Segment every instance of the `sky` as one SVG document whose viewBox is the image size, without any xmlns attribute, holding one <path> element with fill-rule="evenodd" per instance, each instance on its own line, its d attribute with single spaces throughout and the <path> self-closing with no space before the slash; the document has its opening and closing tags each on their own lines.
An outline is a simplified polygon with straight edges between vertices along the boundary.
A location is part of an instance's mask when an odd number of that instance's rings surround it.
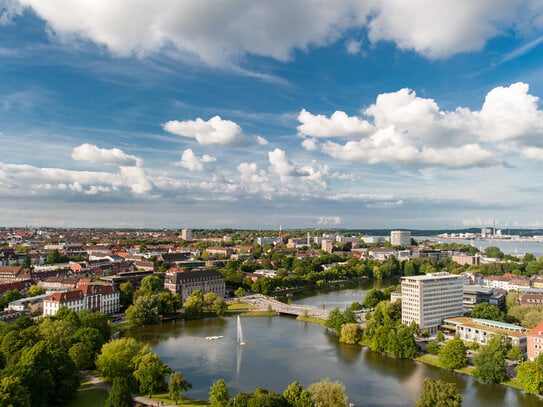
<svg viewBox="0 0 543 407">
<path fill-rule="evenodd" d="M 248 228 L 252 229 L 325 228 L 358 229 L 375 228 L 434 229 L 492 226 L 502 228 L 543 227 L 543 1 L 537 0 L 233 0 L 0 0 L 0 226 L 177 228 Z"/>
</svg>

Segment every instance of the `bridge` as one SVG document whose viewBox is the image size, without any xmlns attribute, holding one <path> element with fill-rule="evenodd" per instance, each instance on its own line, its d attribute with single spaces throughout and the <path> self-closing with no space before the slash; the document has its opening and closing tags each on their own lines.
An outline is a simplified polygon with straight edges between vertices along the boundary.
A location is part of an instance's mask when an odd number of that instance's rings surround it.
<svg viewBox="0 0 543 407">
<path fill-rule="evenodd" d="M 257 308 L 263 310 L 271 310 L 283 314 L 298 316 L 312 316 L 327 320 L 329 311 L 312 306 L 291 304 L 286 304 L 274 299 L 260 294 L 256 294 L 243 297 L 243 301 L 253 305 Z"/>
</svg>

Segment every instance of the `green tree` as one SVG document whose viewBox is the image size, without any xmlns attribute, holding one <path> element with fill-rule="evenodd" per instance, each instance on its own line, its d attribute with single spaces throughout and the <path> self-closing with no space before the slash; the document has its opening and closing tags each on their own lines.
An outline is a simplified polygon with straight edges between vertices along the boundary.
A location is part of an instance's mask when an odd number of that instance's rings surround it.
<svg viewBox="0 0 543 407">
<path fill-rule="evenodd" d="M 234 291 L 234 295 L 238 298 L 242 297 L 246 295 L 246 292 L 244 288 L 243 287 L 239 287 Z"/>
<path fill-rule="evenodd" d="M 134 376 L 138 382 L 140 392 L 151 396 L 157 392 L 166 388 L 166 384 L 165 377 L 173 371 L 170 368 L 160 360 L 157 354 L 153 353 L 146 353 L 137 357 L 136 356 Z"/>
<path fill-rule="evenodd" d="M 209 395 L 210 395 L 209 399 L 209 403 L 210 407 L 227 407 L 230 399 L 229 393 L 224 379 L 220 379 L 213 383 L 213 384 L 210 388 Z"/>
<path fill-rule="evenodd" d="M 84 370 L 92 369 L 94 366 L 94 362 L 93 353 L 89 346 L 82 342 L 78 342 L 71 346 L 67 352 L 79 371 Z"/>
<path fill-rule="evenodd" d="M 395 356 L 401 358 L 411 358 L 417 355 L 418 348 L 414 336 L 414 329 L 405 325 L 399 321 L 394 328 L 388 331 L 386 349 L 390 353 Z"/>
<path fill-rule="evenodd" d="M 310 385 L 307 390 L 310 394 L 315 407 L 347 407 L 348 403 L 347 397 L 345 394 L 345 386 L 338 381 L 332 382 L 327 378 Z"/>
<path fill-rule="evenodd" d="M 439 342 L 444 342 L 445 340 L 445 336 L 441 330 L 438 330 L 436 334 L 436 340 Z"/>
<path fill-rule="evenodd" d="M 416 404 L 416 407 L 460 407 L 462 404 L 462 395 L 457 392 L 456 386 L 452 383 L 447 383 L 440 380 L 433 380 L 429 378 L 424 378 L 423 385 L 420 397 Z"/>
<path fill-rule="evenodd" d="M 438 356 L 440 364 L 445 368 L 453 370 L 462 368 L 462 367 L 466 366 L 468 360 L 466 354 L 467 349 L 462 340 L 456 335 L 454 338 L 444 343 L 439 352 Z"/>
<path fill-rule="evenodd" d="M 0 379 L 0 407 L 30 407 L 30 395 L 27 389 L 22 385 L 19 377 L 7 376 Z"/>
<path fill-rule="evenodd" d="M 159 309 L 158 295 L 143 295 L 145 296 L 140 296 L 135 300 L 133 305 L 129 306 L 125 313 L 128 323 L 135 326 L 156 324 L 160 322 L 160 318 L 158 313 Z"/>
<path fill-rule="evenodd" d="M 507 353 L 506 357 L 508 357 L 506 358 L 515 362 L 522 362 L 524 355 L 521 349 L 518 345 L 515 345 L 511 347 L 511 348 Z"/>
<path fill-rule="evenodd" d="M 311 398 L 311 394 L 301 386 L 299 382 L 294 381 L 283 391 L 283 396 L 290 406 L 295 407 L 313 407 L 313 403 Z"/>
<path fill-rule="evenodd" d="M 131 282 L 129 281 L 127 282 L 122 283 L 119 285 L 120 299 L 120 303 L 123 308 L 127 308 L 128 307 L 132 304 L 134 295 L 135 289 Z"/>
<path fill-rule="evenodd" d="M 119 338 L 111 341 L 103 345 L 101 351 L 96 360 L 96 365 L 99 375 L 106 380 L 110 381 L 117 377 L 131 377 L 135 369 L 135 357 L 148 351 L 133 338 Z"/>
<path fill-rule="evenodd" d="M 365 297 L 361 305 L 365 308 L 375 308 L 378 303 L 386 299 L 384 294 L 381 290 L 374 288 L 372 288 L 367 292 Z"/>
<path fill-rule="evenodd" d="M 329 312 L 328 317 L 325 323 L 326 327 L 327 327 L 335 331 L 338 336 L 341 335 L 341 329 L 344 322 L 344 317 L 341 311 L 337 308 L 338 307 L 334 308 Z"/>
<path fill-rule="evenodd" d="M 505 321 L 505 316 L 503 312 L 499 310 L 499 308 L 495 306 L 485 302 L 475 305 L 471 313 L 471 318 L 489 319 L 487 320 L 501 321 L 501 322 Z"/>
<path fill-rule="evenodd" d="M 179 372 L 174 372 L 171 376 L 168 384 L 169 396 L 170 398 L 175 400 L 176 406 L 179 399 L 182 399 L 182 392 L 192 388 L 192 384 L 186 380 L 183 374 Z"/>
<path fill-rule="evenodd" d="M 485 249 L 485 256 L 491 258 L 496 258 L 500 259 L 504 257 L 504 254 L 498 247 L 494 246 L 490 246 Z"/>
<path fill-rule="evenodd" d="M 141 284 L 141 291 L 145 294 L 157 294 L 164 290 L 164 284 L 163 280 L 159 277 L 152 275 L 148 275 L 142 279 Z"/>
<path fill-rule="evenodd" d="M 61 255 L 58 249 L 53 249 L 48 253 L 46 261 L 46 264 L 50 264 L 63 263 L 68 262 L 68 257 L 66 256 Z"/>
<path fill-rule="evenodd" d="M 426 351 L 430 354 L 434 355 L 438 355 L 439 352 L 441 347 L 438 343 L 434 342 L 428 342 L 426 346 Z"/>
<path fill-rule="evenodd" d="M 32 297 L 45 294 L 46 292 L 46 290 L 42 287 L 38 285 L 33 285 L 29 287 L 28 292 L 28 297 Z"/>
<path fill-rule="evenodd" d="M 200 290 L 196 290 L 187 298 L 183 304 L 183 308 L 185 313 L 185 319 L 192 319 L 201 318 L 203 314 L 204 306 L 204 300 L 203 295 Z"/>
<path fill-rule="evenodd" d="M 490 339 L 486 345 L 481 347 L 474 358 L 474 364 L 473 377 L 478 380 L 484 383 L 502 383 L 507 378 L 506 371 L 507 365 L 505 356 L 507 351 L 506 337 L 495 336 Z"/>
<path fill-rule="evenodd" d="M 522 385 L 525 392 L 530 394 L 543 395 L 543 352 L 536 357 L 534 361 L 527 360 L 516 367 L 517 375 L 517 379 Z"/>
<path fill-rule="evenodd" d="M 164 290 L 158 294 L 158 313 L 161 315 L 174 314 L 177 310 L 181 308 L 181 303 L 179 295 L 174 295 L 168 290 Z"/>
<path fill-rule="evenodd" d="M 348 344 L 355 344 L 359 342 L 362 336 L 362 330 L 359 324 L 355 323 L 347 323 L 342 325 L 341 329 L 340 342 Z"/>
<path fill-rule="evenodd" d="M 105 407 L 132 407 L 134 402 L 131 394 L 129 381 L 124 377 L 117 377 L 113 379 L 113 380 L 111 389 L 105 403 Z"/>
</svg>

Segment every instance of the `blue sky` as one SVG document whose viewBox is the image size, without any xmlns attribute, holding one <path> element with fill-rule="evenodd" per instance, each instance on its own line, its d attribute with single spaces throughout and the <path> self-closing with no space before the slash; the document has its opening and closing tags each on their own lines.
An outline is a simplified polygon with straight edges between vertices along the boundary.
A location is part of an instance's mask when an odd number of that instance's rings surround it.
<svg viewBox="0 0 543 407">
<path fill-rule="evenodd" d="M 413 0 L 335 0 L 216 1 L 88 0 L 0 0 L 0 224 L 42 226 L 261 228 L 457 228 L 496 225 L 503 228 L 543 226 L 543 180 L 543 3 L 539 0 Z"/>
</svg>

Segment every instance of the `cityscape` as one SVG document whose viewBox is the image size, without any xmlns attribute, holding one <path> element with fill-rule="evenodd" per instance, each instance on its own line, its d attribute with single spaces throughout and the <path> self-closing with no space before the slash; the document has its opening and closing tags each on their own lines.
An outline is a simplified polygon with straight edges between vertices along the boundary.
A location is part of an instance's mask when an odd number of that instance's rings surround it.
<svg viewBox="0 0 543 407">
<path fill-rule="evenodd" d="M 537 406 L 543 398 L 543 234 L 541 167 L 543 160 L 543 2 L 536 0 L 483 1 L 315 0 L 188 1 L 116 0 L 0 0 L 0 407 L 261 406 L 286 407 Z"/>
</svg>

